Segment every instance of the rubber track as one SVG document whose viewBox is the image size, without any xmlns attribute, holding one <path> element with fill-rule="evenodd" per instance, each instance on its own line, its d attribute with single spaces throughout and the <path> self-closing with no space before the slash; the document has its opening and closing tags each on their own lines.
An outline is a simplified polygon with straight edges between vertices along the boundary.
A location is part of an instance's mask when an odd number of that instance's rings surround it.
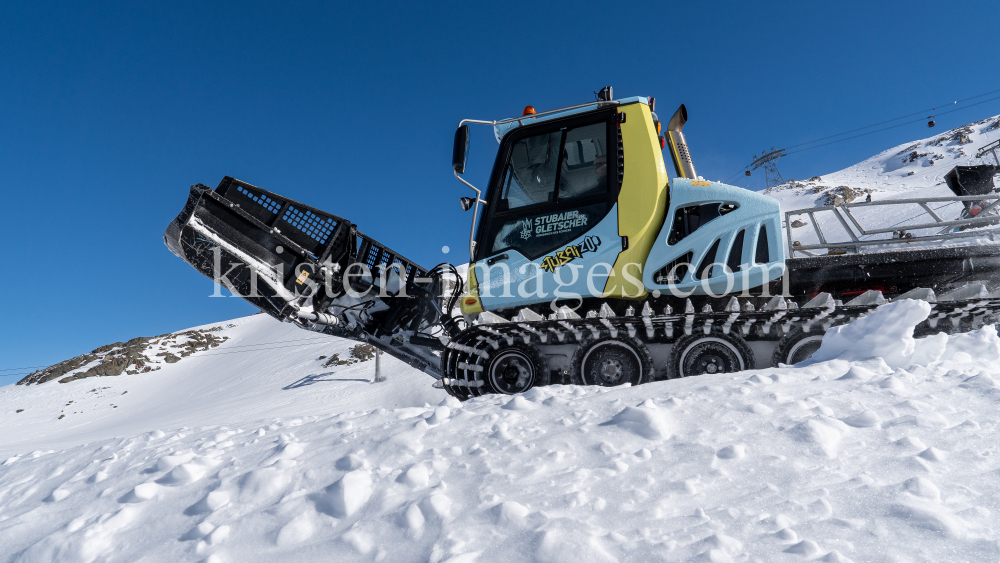
<svg viewBox="0 0 1000 563">
<path fill-rule="evenodd" d="M 490 393 L 485 377 L 491 353 L 516 341 L 531 345 L 558 344 L 580 344 L 587 336 L 602 339 L 620 332 L 645 343 L 672 343 L 682 336 L 696 332 L 707 334 L 718 327 L 726 334 L 733 333 L 748 340 L 777 340 L 797 327 L 804 332 L 824 332 L 834 326 L 846 324 L 872 312 L 879 305 L 861 305 L 798 309 L 691 313 L 666 315 L 598 317 L 473 325 L 447 343 L 442 358 L 443 385 L 449 393 L 461 399 Z M 924 331 L 963 332 L 981 327 L 987 318 L 1000 312 L 1000 299 L 977 299 L 931 303 L 932 310 L 927 320 L 919 325 Z"/>
</svg>

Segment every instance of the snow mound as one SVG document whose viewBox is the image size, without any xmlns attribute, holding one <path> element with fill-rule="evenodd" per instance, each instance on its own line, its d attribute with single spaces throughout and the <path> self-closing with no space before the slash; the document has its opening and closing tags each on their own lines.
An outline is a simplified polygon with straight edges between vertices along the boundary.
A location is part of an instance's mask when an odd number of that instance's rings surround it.
<svg viewBox="0 0 1000 563">
<path fill-rule="evenodd" d="M 317 511 L 325 513 L 335 518 L 345 518 L 354 514 L 366 504 L 372 493 L 372 478 L 366 471 L 356 470 L 346 474 L 327 488 L 324 494 L 316 502 Z"/>
<path fill-rule="evenodd" d="M 647 400 L 637 407 L 627 407 L 605 424 L 623 428 L 650 440 L 663 440 L 669 438 L 671 434 L 670 427 L 665 414 L 651 400 Z"/>
<path fill-rule="evenodd" d="M 949 335 L 942 333 L 917 339 L 913 337 L 914 327 L 928 318 L 932 307 L 924 301 L 907 299 L 881 306 L 872 313 L 847 325 L 830 328 L 825 334 L 820 349 L 803 365 L 811 365 L 832 360 L 859 362 L 874 360 L 892 369 L 916 365 L 923 366 L 950 361 L 972 362 L 974 358 L 991 362 L 1000 360 L 1000 341 L 995 326 L 990 325 L 969 333 Z M 854 365 L 838 380 L 863 382 L 874 378 L 875 373 L 863 366 Z M 882 388 L 902 389 L 906 386 L 899 378 L 892 376 L 879 382 Z"/>
<path fill-rule="evenodd" d="M 875 312 L 848 325 L 831 328 L 824 336 L 822 345 L 808 362 L 813 363 L 836 359 L 857 361 L 880 357 L 892 368 L 905 366 L 914 354 L 915 342 L 913 335 L 913 328 L 929 316 L 931 308 L 927 302 L 916 300 L 904 300 L 879 307 Z M 854 379 L 868 379 L 856 375 Z"/>
</svg>

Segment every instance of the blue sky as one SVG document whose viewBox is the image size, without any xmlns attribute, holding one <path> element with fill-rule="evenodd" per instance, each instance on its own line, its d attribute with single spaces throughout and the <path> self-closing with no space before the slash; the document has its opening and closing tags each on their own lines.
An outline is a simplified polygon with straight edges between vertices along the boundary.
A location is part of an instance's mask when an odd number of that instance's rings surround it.
<svg viewBox="0 0 1000 563">
<path fill-rule="evenodd" d="M 837 2 L 487 3 L 425 3 L 5 2 L 0 17 L 0 189 L 4 203 L 0 369 L 51 364 L 108 343 L 251 314 L 256 310 L 237 298 L 209 298 L 213 284 L 167 251 L 160 235 L 181 208 L 191 183 L 215 185 L 227 174 L 351 219 L 365 232 L 425 266 L 463 259 L 470 219 L 456 203 L 468 191 L 449 174 L 453 128 L 461 118 L 495 119 L 516 115 L 528 103 L 541 110 L 588 101 L 600 86 L 614 85 L 616 96 L 655 95 L 662 116 L 685 102 L 691 118 L 685 130 L 700 175 L 725 181 L 765 148 L 788 146 L 999 88 L 993 59 L 998 8 L 995 2 L 915 2 L 903 3 Z M 784 178 L 803 178 L 835 171 L 904 141 L 927 136 L 926 126 L 919 123 L 792 156 L 779 162 Z M 474 134 L 468 180 L 483 185 L 497 147 L 487 127 Z M 938 118 L 938 131 L 1000 113 L 1000 100 Z"/>
</svg>

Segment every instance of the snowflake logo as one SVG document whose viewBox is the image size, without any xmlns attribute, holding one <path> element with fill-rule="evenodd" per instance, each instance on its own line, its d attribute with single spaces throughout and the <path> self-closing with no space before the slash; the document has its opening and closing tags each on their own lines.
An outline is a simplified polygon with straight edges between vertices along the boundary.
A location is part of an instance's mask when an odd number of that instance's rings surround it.
<svg viewBox="0 0 1000 563">
<path fill-rule="evenodd" d="M 523 240 L 529 239 L 532 235 L 532 223 L 530 219 L 523 220 L 522 229 L 520 235 Z"/>
</svg>

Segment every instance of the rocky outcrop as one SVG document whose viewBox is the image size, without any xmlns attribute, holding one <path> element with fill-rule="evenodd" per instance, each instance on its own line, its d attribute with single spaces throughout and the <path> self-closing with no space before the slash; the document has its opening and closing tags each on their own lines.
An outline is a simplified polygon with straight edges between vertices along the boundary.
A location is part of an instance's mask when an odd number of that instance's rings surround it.
<svg viewBox="0 0 1000 563">
<path fill-rule="evenodd" d="M 826 190 L 823 194 L 820 205 L 828 205 L 839 206 L 846 203 L 850 203 L 863 196 L 872 193 L 871 189 L 852 188 L 847 186 L 839 186 L 832 189 Z"/>
<path fill-rule="evenodd" d="M 940 146 L 954 142 L 959 145 L 968 144 L 972 142 L 970 135 L 974 132 L 971 124 L 948 131 L 927 144 L 927 146 Z"/>
<path fill-rule="evenodd" d="M 374 358 L 376 351 L 374 346 L 366 344 L 357 344 L 351 348 L 349 357 L 345 359 L 341 359 L 337 353 L 333 354 L 322 366 L 326 367 L 349 365 L 366 361 Z"/>
<path fill-rule="evenodd" d="M 146 373 L 160 369 L 163 363 L 174 363 L 197 352 L 216 347 L 223 342 L 229 340 L 227 336 L 217 336 L 211 333 L 220 331 L 223 327 L 217 327 L 210 329 L 192 330 L 153 337 L 138 337 L 125 342 L 118 342 L 100 347 L 87 354 L 81 355 L 32 373 L 17 382 L 18 385 L 39 384 L 54 380 L 64 383 L 91 377 L 119 376 L 123 373 L 133 374 Z"/>
</svg>

